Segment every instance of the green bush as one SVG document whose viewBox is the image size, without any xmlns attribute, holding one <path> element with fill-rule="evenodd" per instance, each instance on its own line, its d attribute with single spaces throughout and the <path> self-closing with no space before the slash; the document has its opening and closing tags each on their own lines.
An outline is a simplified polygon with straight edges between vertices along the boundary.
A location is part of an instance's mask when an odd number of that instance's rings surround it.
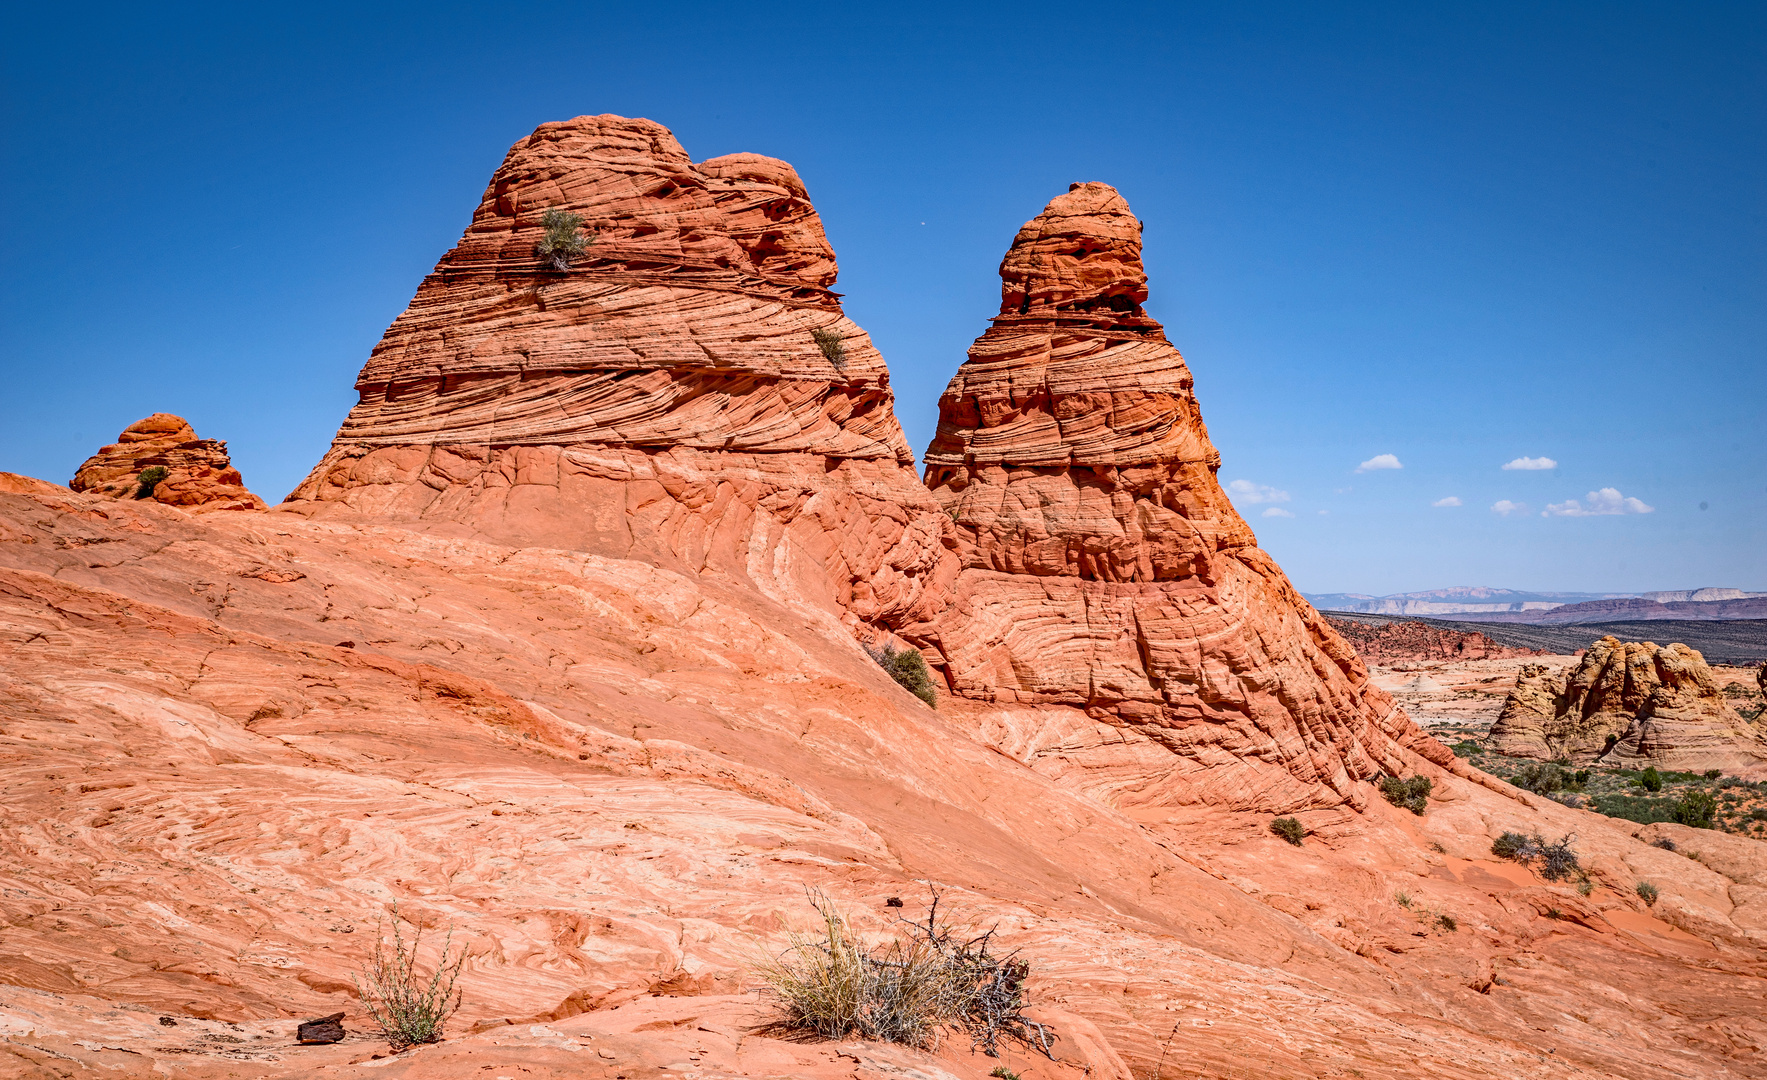
<svg viewBox="0 0 1767 1080">
<path fill-rule="evenodd" d="M 1529 837 L 1524 834 L 1506 831 L 1492 843 L 1492 853 L 1502 858 L 1515 859 L 1528 847 Z"/>
<path fill-rule="evenodd" d="M 1463 740 L 1454 744 L 1450 748 L 1458 757 L 1466 758 L 1483 754 L 1487 751 L 1483 746 L 1476 742 L 1468 740 Z"/>
<path fill-rule="evenodd" d="M 1647 882 L 1639 881 L 1635 887 L 1636 894 L 1649 905 L 1654 905 L 1659 895 L 1657 887 Z"/>
<path fill-rule="evenodd" d="M 1607 816 L 1646 824 L 1672 821 L 1674 801 L 1666 797 L 1654 797 L 1613 793 L 1594 796 L 1596 810 Z"/>
<path fill-rule="evenodd" d="M 1684 793 L 1674 807 L 1672 811 L 1673 820 L 1681 824 L 1696 828 L 1709 829 L 1713 827 L 1717 806 L 1717 800 L 1711 792 L 1702 790 L 1692 790 Z"/>
<path fill-rule="evenodd" d="M 1567 835 L 1558 841 L 1548 841 L 1539 833 L 1528 835 L 1506 831 L 1492 845 L 1493 854 L 1530 866 L 1539 863 L 1538 870 L 1542 877 L 1549 881 L 1563 880 L 1577 875 L 1581 869 L 1578 858 L 1571 845 L 1576 837 Z"/>
<path fill-rule="evenodd" d="M 1306 833 L 1305 827 L 1295 817 L 1278 817 L 1271 822 L 1269 828 L 1272 833 L 1294 846 L 1301 846 Z"/>
<path fill-rule="evenodd" d="M 816 328 L 811 331 L 812 338 L 824 355 L 838 372 L 844 372 L 846 364 L 843 339 L 838 330 L 830 328 Z"/>
<path fill-rule="evenodd" d="M 1662 777 L 1655 766 L 1648 766 L 1640 776 L 1640 782 L 1644 789 L 1652 793 L 1661 792 L 1663 782 Z"/>
<path fill-rule="evenodd" d="M 354 982 L 361 1002 L 395 1051 L 440 1040 L 446 1020 L 460 1006 L 461 994 L 454 986 L 466 959 L 465 950 L 450 956 L 452 929 L 448 931 L 434 971 L 426 978 L 419 974 L 415 961 L 423 933 L 421 925 L 409 943 L 401 935 L 397 904 L 391 912 L 392 933 L 390 950 L 378 932 L 373 950 Z"/>
<path fill-rule="evenodd" d="M 755 967 L 764 989 L 778 1009 L 774 1030 L 829 1039 L 863 1039 L 893 1042 L 924 1049 L 935 1047 L 943 1031 L 954 1027 L 970 1035 L 973 1048 L 998 1057 L 998 1039 L 1010 1038 L 1049 1054 L 1056 1035 L 1046 1026 L 1023 1015 L 1028 964 L 1012 954 L 997 956 L 990 949 L 992 931 L 970 938 L 939 918 L 937 892 L 923 922 L 900 920 L 893 939 L 871 947 L 864 943 L 824 894 L 812 892 L 810 900 L 822 923 L 815 934 L 791 934 L 786 952 Z"/>
<path fill-rule="evenodd" d="M 1434 785 L 1428 777 L 1416 776 L 1406 779 L 1389 776 L 1381 778 L 1379 785 L 1381 793 L 1393 805 L 1403 807 L 1420 816 L 1427 812 L 1428 798 Z"/>
<path fill-rule="evenodd" d="M 1714 780 L 1720 778 L 1723 774 L 1722 769 L 1708 769 L 1703 774 L 1703 778 L 1709 780 Z"/>
<path fill-rule="evenodd" d="M 152 496 L 158 484 L 166 479 L 169 474 L 168 469 L 164 466 L 155 465 L 142 470 L 138 476 L 138 486 L 134 498 L 139 500 L 148 498 Z"/>
<path fill-rule="evenodd" d="M 535 255 L 553 270 L 563 272 L 570 270 L 570 260 L 584 254 L 595 240 L 595 235 L 582 232 L 583 216 L 555 208 L 546 210 L 542 216 L 543 238 L 535 245 Z"/>
<path fill-rule="evenodd" d="M 897 683 L 931 707 L 936 708 L 937 702 L 931 675 L 923 657 L 917 649 L 897 649 L 892 645 L 886 643 L 879 648 L 866 648 L 869 654 Z"/>
</svg>

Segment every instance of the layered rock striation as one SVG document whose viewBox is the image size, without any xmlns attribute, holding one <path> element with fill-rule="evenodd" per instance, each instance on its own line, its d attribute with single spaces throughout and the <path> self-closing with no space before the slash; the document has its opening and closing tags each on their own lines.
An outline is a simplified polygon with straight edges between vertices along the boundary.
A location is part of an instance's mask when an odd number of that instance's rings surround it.
<svg viewBox="0 0 1767 1080">
<path fill-rule="evenodd" d="M 1767 727 L 1743 719 L 1730 705 L 1701 654 L 1681 643 L 1660 646 L 1650 642 L 1621 642 L 1610 635 L 1591 645 L 1576 668 L 1561 676 L 1540 665 L 1526 665 L 1486 741 L 1496 751 L 1512 756 L 1632 765 L 1652 764 L 1678 770 L 1720 769 L 1737 775 L 1767 775 Z"/>
<path fill-rule="evenodd" d="M 1001 264 L 1002 308 L 941 397 L 938 432 L 925 456 L 925 481 L 952 520 L 960 566 L 950 606 L 929 622 L 902 631 L 933 654 L 957 694 L 987 702 L 1078 707 L 1093 724 L 1138 735 L 1162 749 L 1122 782 L 1121 799 L 1213 801 L 1281 808 L 1363 802 L 1356 781 L 1453 759 L 1375 687 L 1353 649 L 1300 597 L 1233 508 L 1216 479 L 1220 456 L 1208 439 L 1186 363 L 1142 305 L 1148 296 L 1139 222 L 1114 188 L 1077 183 L 1021 229 Z"/>
<path fill-rule="evenodd" d="M 945 520 L 915 476 L 882 357 L 840 307 L 834 253 L 800 179 L 788 163 L 749 153 L 694 163 L 668 130 L 648 120 L 591 116 L 543 126 L 509 150 L 459 244 L 443 257 L 375 349 L 356 382 L 360 397 L 324 458 L 291 497 L 293 508 L 318 513 L 350 510 L 441 527 L 460 526 L 499 541 L 575 549 L 745 575 L 775 596 L 803 597 L 874 625 L 926 616 L 933 599 Z M 561 272 L 536 256 L 548 210 L 578 215 L 591 244 Z"/>
<path fill-rule="evenodd" d="M 1394 661 L 1449 661 L 1517 658 L 1544 655 L 1543 650 L 1505 646 L 1480 632 L 1458 632 L 1416 621 L 1373 624 L 1349 618 L 1327 616 L 1326 621 L 1353 646 L 1365 661 L 1379 664 Z"/>
<path fill-rule="evenodd" d="M 82 464 L 69 484 L 72 491 L 99 494 L 120 499 L 141 498 L 194 511 L 266 509 L 265 502 L 246 488 L 240 473 L 231 464 L 224 440 L 200 439 L 185 419 L 168 413 L 155 413 L 125 428 L 115 443 L 107 445 Z"/>
</svg>

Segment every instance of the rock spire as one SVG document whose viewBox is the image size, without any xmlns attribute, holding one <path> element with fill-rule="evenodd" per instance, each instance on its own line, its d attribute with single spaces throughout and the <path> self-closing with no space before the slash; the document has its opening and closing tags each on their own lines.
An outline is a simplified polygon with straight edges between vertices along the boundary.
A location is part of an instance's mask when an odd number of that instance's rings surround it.
<svg viewBox="0 0 1767 1080">
<path fill-rule="evenodd" d="M 983 701 L 1083 708 L 1087 723 L 1064 729 L 1049 716 L 1027 721 L 1072 752 L 1077 741 L 1102 741 L 1090 765 L 1128 801 L 1199 800 L 1278 809 L 1366 801 L 1356 781 L 1453 759 L 1375 687 L 1354 651 L 1297 593 L 1226 498 L 1186 363 L 1142 305 L 1147 296 L 1139 223 L 1117 191 L 1102 183 L 1075 184 L 1020 230 L 1001 264 L 1002 307 L 941 396 L 939 428 L 925 456 L 925 481 L 953 521 L 960 568 L 951 606 L 929 623 L 903 631 L 937 657 L 956 693 Z"/>
<path fill-rule="evenodd" d="M 945 520 L 912 471 L 912 456 L 894 414 L 887 368 L 866 334 L 841 311 L 834 254 L 801 180 L 789 164 L 756 154 L 735 154 L 694 163 L 668 130 L 652 121 L 603 115 L 543 125 L 508 151 L 459 244 L 444 256 L 370 356 L 356 383 L 360 396 L 323 460 L 291 497 L 296 508 L 322 514 L 348 508 L 447 528 L 464 526 L 497 539 L 659 560 L 744 575 L 775 596 L 797 595 L 873 624 L 925 614 Z M 589 248 L 560 272 L 535 254 L 549 211 L 576 215 Z"/>
</svg>

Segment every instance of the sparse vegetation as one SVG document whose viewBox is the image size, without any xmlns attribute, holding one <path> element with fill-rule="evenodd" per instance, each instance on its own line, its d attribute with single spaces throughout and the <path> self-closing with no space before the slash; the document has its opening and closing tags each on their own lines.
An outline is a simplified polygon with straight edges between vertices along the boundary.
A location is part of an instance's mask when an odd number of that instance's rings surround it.
<svg viewBox="0 0 1767 1080">
<path fill-rule="evenodd" d="M 1529 835 L 1513 832 L 1504 832 L 1492 845 L 1493 854 L 1533 867 L 1538 861 L 1538 871 L 1547 881 L 1559 881 L 1578 875 L 1581 869 L 1577 855 L 1571 845 L 1576 837 L 1568 835 L 1557 841 L 1548 841 L 1540 834 Z"/>
<path fill-rule="evenodd" d="M 1673 852 L 1677 851 L 1677 845 L 1672 839 L 1666 838 L 1660 838 L 1652 843 L 1654 847 Z"/>
<path fill-rule="evenodd" d="M 1294 846 L 1302 846 L 1303 840 L 1307 832 L 1304 826 L 1295 817 L 1278 817 L 1271 822 L 1269 828 L 1272 833 Z"/>
<path fill-rule="evenodd" d="M 1651 883 L 1640 881 L 1635 885 L 1635 891 L 1638 897 L 1645 901 L 1647 905 L 1655 905 L 1659 895 L 1657 887 Z"/>
<path fill-rule="evenodd" d="M 1639 777 L 1639 782 L 1645 790 L 1653 793 L 1660 792 L 1663 785 L 1663 778 L 1654 765 L 1646 768 Z"/>
<path fill-rule="evenodd" d="M 554 271 L 568 272 L 572 259 L 582 256 L 594 242 L 595 236 L 582 230 L 583 216 L 567 211 L 554 208 L 545 210 L 540 221 L 544 231 L 542 238 L 535 246 L 535 255 Z"/>
<path fill-rule="evenodd" d="M 1458 928 L 1457 921 L 1452 916 L 1445 914 L 1440 914 L 1436 916 L 1438 926 L 1442 929 L 1448 932 L 1457 932 Z"/>
<path fill-rule="evenodd" d="M 1433 784 L 1429 777 L 1417 776 L 1406 779 L 1390 776 L 1381 778 L 1379 785 L 1382 795 L 1393 805 L 1402 807 L 1421 817 L 1426 811 Z"/>
<path fill-rule="evenodd" d="M 816 328 L 811 330 L 811 336 L 823 354 L 838 372 L 844 372 L 846 364 L 843 339 L 838 330 L 830 328 Z"/>
<path fill-rule="evenodd" d="M 868 647 L 866 651 L 897 683 L 931 707 L 937 708 L 937 700 L 930 671 L 918 649 L 898 649 L 886 642 L 878 648 Z"/>
<path fill-rule="evenodd" d="M 972 1048 L 997 1057 L 1000 1038 L 1012 1039 L 1049 1055 L 1056 1035 L 1050 1028 L 1025 1016 L 1024 984 L 1030 966 L 1014 954 L 996 955 L 991 952 L 992 930 L 970 938 L 940 918 L 936 891 L 921 923 L 898 919 L 896 935 L 880 945 L 867 945 L 827 897 L 812 891 L 810 901 L 822 921 L 817 933 L 791 935 L 789 947 L 779 956 L 757 964 L 756 973 L 780 1012 L 774 1028 L 832 1039 L 858 1038 L 894 1042 L 924 1049 L 935 1047 L 946 1030 L 960 1030 L 970 1035 Z"/>
<path fill-rule="evenodd" d="M 990 1071 L 989 1075 L 997 1080 L 1021 1080 L 1020 1075 L 1003 1066 L 998 1066 Z"/>
<path fill-rule="evenodd" d="M 169 474 L 168 469 L 164 466 L 155 465 L 144 469 L 140 472 L 137 479 L 138 485 L 134 498 L 138 500 L 146 499 L 152 496 L 158 484 L 166 479 Z"/>
<path fill-rule="evenodd" d="M 1702 790 L 1691 790 L 1684 793 L 1676 804 L 1672 812 L 1673 819 L 1678 823 L 1696 828 L 1709 829 L 1713 827 L 1717 809 L 1717 799 L 1711 792 Z"/>
<path fill-rule="evenodd" d="M 391 908 L 391 939 L 390 948 L 378 927 L 374 948 L 357 977 L 353 977 L 359 999 L 394 1050 L 440 1041 L 447 1018 L 461 1005 L 461 994 L 455 985 L 467 957 L 464 949 L 451 956 L 452 928 L 448 930 L 433 972 L 426 979 L 418 970 L 417 957 L 424 931 L 421 924 L 408 942 L 402 934 L 397 904 Z"/>
</svg>

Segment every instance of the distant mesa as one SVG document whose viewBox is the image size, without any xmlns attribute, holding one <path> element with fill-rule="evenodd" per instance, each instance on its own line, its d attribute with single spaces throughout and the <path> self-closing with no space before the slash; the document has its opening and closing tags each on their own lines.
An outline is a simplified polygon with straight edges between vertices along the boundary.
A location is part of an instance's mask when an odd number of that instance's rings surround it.
<svg viewBox="0 0 1767 1080">
<path fill-rule="evenodd" d="M 1380 664 L 1404 661 L 1451 661 L 1519 658 L 1546 655 L 1545 650 L 1504 645 L 1477 631 L 1458 631 L 1429 625 L 1420 621 L 1373 623 L 1344 618 L 1327 616 L 1327 621 L 1354 646 L 1357 652 L 1366 662 Z"/>
<path fill-rule="evenodd" d="M 1382 596 L 1352 593 L 1307 593 L 1306 598 L 1321 610 L 1371 614 L 1425 616 L 1474 621 L 1550 624 L 1645 619 L 1767 619 L 1767 594 L 1732 588 L 1713 588 L 1637 594 L 1615 593 L 1538 592 L 1464 586 Z"/>
<path fill-rule="evenodd" d="M 929 621 L 898 630 L 926 650 L 960 696 L 1019 707 L 1021 754 L 1053 739 L 1081 782 L 1109 785 L 1111 799 L 1156 803 L 1184 789 L 1186 799 L 1277 811 L 1363 800 L 1357 781 L 1453 760 L 1371 684 L 1353 649 L 1297 594 L 1229 501 L 1217 479 L 1220 457 L 1208 438 L 1184 359 L 1143 307 L 1149 291 L 1141 257 L 1141 226 L 1118 191 L 1102 183 L 1075 184 L 1020 230 L 1001 263 L 1001 308 L 940 397 L 938 431 L 924 457 L 925 481 L 950 518 L 959 566 L 952 603 Z M 1090 752 L 1101 723 L 1117 733 Z"/>
<path fill-rule="evenodd" d="M 1510 756 L 1639 767 L 1648 764 L 1675 770 L 1719 770 L 1746 777 L 1767 777 L 1767 726 L 1743 719 L 1728 702 L 1701 653 L 1683 644 L 1625 643 L 1609 635 L 1592 644 L 1576 667 L 1561 677 L 1542 664 L 1525 665 L 1485 741 L 1494 751 Z"/>
<path fill-rule="evenodd" d="M 231 465 L 225 441 L 198 438 L 188 421 L 175 415 L 157 412 L 125 428 L 115 443 L 105 446 L 82 464 L 69 484 L 70 490 L 120 499 L 144 499 L 193 511 L 265 510 L 265 502 L 245 488 L 240 472 Z"/>
</svg>

